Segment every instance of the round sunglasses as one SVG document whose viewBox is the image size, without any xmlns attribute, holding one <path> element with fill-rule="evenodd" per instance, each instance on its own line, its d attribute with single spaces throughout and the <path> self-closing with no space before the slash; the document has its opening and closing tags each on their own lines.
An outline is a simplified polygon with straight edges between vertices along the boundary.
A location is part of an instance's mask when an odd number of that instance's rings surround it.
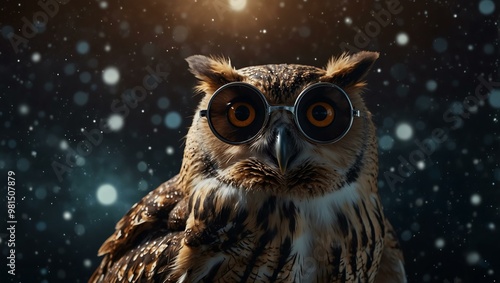
<svg viewBox="0 0 500 283">
<path fill-rule="evenodd" d="M 334 84 L 325 82 L 319 82 L 306 87 L 298 96 L 293 106 L 275 105 L 269 105 L 264 95 L 255 87 L 247 83 L 239 82 L 233 82 L 224 85 L 215 91 L 209 102 L 207 109 L 200 111 L 200 115 L 207 118 L 211 130 L 221 141 L 236 145 L 250 142 L 259 136 L 264 131 L 272 111 L 288 111 L 292 113 L 295 123 L 302 134 L 311 142 L 325 144 L 336 142 L 346 135 L 352 125 L 354 117 L 360 117 L 360 111 L 354 109 L 348 96 L 341 88 Z"/>
</svg>

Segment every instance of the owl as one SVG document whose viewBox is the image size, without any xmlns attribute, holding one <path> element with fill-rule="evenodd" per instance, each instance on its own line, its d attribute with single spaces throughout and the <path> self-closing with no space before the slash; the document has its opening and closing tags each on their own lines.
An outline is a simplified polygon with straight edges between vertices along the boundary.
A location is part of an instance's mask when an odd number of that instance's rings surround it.
<svg viewBox="0 0 500 283">
<path fill-rule="evenodd" d="M 143 198 L 117 223 L 115 231 L 104 243 L 97 253 L 104 258 L 88 282 L 361 282 L 394 283 L 406 282 L 402 253 L 392 226 L 384 215 L 377 188 L 378 160 L 375 128 L 362 96 L 365 77 L 378 57 L 378 53 L 365 51 L 354 54 L 344 54 L 329 61 L 325 68 L 293 64 L 273 64 L 234 69 L 228 59 L 197 55 L 187 58 L 190 70 L 199 81 L 196 90 L 202 97 L 186 137 L 184 154 L 180 173 Z"/>
</svg>

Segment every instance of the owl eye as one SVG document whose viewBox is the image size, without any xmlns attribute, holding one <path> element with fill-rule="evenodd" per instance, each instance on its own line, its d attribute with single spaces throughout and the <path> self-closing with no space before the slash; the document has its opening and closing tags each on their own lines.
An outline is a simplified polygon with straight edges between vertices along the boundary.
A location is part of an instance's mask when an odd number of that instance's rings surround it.
<svg viewBox="0 0 500 283">
<path fill-rule="evenodd" d="M 211 130 L 220 140 L 230 144 L 242 144 L 247 142 L 258 136 L 267 120 L 267 104 L 264 96 L 257 88 L 249 84 L 241 82 L 234 82 L 224 85 L 214 92 L 210 100 L 206 111 L 203 112 L 208 119 Z"/>
<path fill-rule="evenodd" d="M 240 128 L 249 126 L 255 119 L 256 115 L 254 107 L 248 103 L 244 102 L 238 102 L 230 104 L 227 115 L 229 122 L 233 125 Z"/>
<path fill-rule="evenodd" d="M 335 112 L 332 105 L 324 102 L 316 102 L 309 106 L 307 110 L 307 118 L 310 123 L 315 126 L 321 128 L 329 126 L 333 121 L 335 117 Z"/>
<path fill-rule="evenodd" d="M 353 121 L 353 107 L 347 94 L 342 89 L 335 85 L 330 83 L 321 82 L 312 85 L 303 90 L 299 95 L 296 102 L 296 121 L 300 129 L 305 136 L 314 142 L 323 143 L 332 143 L 343 137 L 349 130 Z"/>
</svg>

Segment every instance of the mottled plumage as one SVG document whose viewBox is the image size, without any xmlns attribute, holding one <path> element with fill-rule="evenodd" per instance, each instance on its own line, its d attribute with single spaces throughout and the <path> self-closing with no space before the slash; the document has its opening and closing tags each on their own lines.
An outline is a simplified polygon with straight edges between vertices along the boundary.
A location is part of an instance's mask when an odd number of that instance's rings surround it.
<svg viewBox="0 0 500 283">
<path fill-rule="evenodd" d="M 105 257 L 89 282 L 367 282 L 386 283 L 406 282 L 402 254 L 392 227 L 384 216 L 377 189 L 378 161 L 376 136 L 370 113 L 362 100 L 363 79 L 379 54 L 371 52 L 361 52 L 353 55 L 344 55 L 330 60 L 325 69 L 310 66 L 282 64 L 247 67 L 236 71 L 224 58 L 209 58 L 197 55 L 187 58 L 191 72 L 201 81 L 196 90 L 204 95 L 194 116 L 193 123 L 187 135 L 182 167 L 179 174 L 150 193 L 130 210 L 117 224 L 115 233 L 108 238 L 98 252 Z M 221 87 L 233 82 L 245 82 L 257 88 L 265 97 L 269 105 L 293 106 L 298 96 L 305 88 L 318 82 L 330 82 L 343 89 L 360 116 L 353 119 L 352 126 L 344 137 L 333 143 L 316 143 L 304 137 L 291 113 L 280 108 L 270 113 L 269 120 L 258 136 L 242 144 L 226 143 L 216 136 L 209 126 L 206 112 L 213 94 Z"/>
</svg>

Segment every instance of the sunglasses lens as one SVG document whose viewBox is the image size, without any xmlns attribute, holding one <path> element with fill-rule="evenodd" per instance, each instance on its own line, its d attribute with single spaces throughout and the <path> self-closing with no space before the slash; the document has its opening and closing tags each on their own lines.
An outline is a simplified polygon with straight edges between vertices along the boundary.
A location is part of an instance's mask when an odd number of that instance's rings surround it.
<svg viewBox="0 0 500 283">
<path fill-rule="evenodd" d="M 330 83 L 318 83 L 308 88 L 299 96 L 296 107 L 297 122 L 302 132 L 310 139 L 316 142 L 323 143 L 331 143 L 337 141 L 345 135 L 351 126 L 353 117 L 353 109 L 350 101 L 347 95 L 344 91 L 335 85 Z"/>
<path fill-rule="evenodd" d="M 244 83 L 231 83 L 221 87 L 213 94 L 208 107 L 208 118 L 211 129 L 222 141 L 233 144 L 245 143 L 255 137 L 260 131 L 265 123 L 266 115 L 266 103 L 261 93 L 254 87 Z"/>
</svg>

